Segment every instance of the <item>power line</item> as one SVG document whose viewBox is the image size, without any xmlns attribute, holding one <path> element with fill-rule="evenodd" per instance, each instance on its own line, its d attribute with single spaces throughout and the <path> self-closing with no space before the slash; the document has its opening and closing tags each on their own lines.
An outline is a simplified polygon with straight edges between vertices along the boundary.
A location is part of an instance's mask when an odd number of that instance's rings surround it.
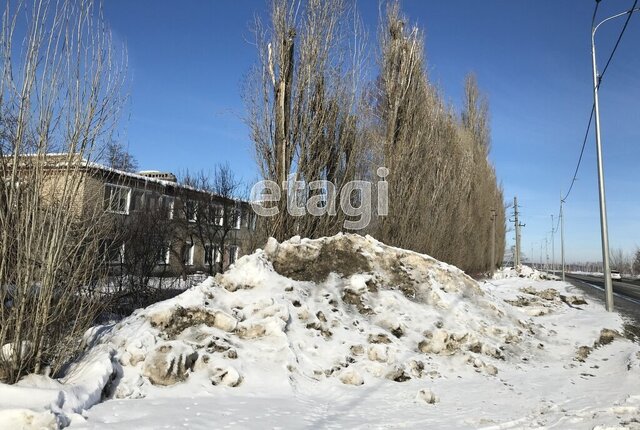
<svg viewBox="0 0 640 430">
<path fill-rule="evenodd" d="M 580 167 L 589 133 L 595 109 L 595 104 L 592 104 L 592 108 L 587 127 L 580 152 L 579 158 L 578 160 L 570 186 L 566 194 L 561 200 L 566 202 L 566 200 L 571 192 L 575 182 L 577 179 L 577 175 Z"/>
<path fill-rule="evenodd" d="M 594 27 L 595 21 L 599 5 L 599 4 L 601 0 L 596 0 L 596 2 L 594 10 L 592 17 L 592 30 Z"/>
<path fill-rule="evenodd" d="M 628 10 L 628 15 L 607 61 L 605 66 L 599 76 L 597 86 L 598 89 L 605 74 L 615 54 L 628 25 L 628 23 L 636 7 L 638 0 L 634 0 L 632 7 Z M 595 108 L 595 104 L 592 104 L 592 108 L 579 157 L 570 186 L 566 194 L 562 199 L 565 203 L 574 186 L 584 153 L 585 148 L 593 118 Z M 599 1 L 597 1 L 592 18 L 592 29 L 594 28 L 595 20 L 598 8 Z"/>
<path fill-rule="evenodd" d="M 558 230 L 560 225 L 560 216 L 558 216 L 557 219 L 556 227 L 552 230 L 552 233 L 556 234 Z"/>
<path fill-rule="evenodd" d="M 551 233 L 553 235 L 558 229 L 563 216 L 562 210 L 562 206 L 566 201 L 570 194 L 577 179 L 577 175 L 583 158 L 587 140 L 589 135 L 590 129 L 592 123 L 595 110 L 595 100 L 594 100 L 588 122 L 579 157 L 570 185 L 566 194 L 561 198 L 560 209 L 558 218 L 558 222 L 554 230 L 553 225 Z M 602 71 L 597 78 L 595 91 L 599 90 L 603 78 L 610 65 L 613 58 L 618 48 L 632 15 L 636 9 L 638 0 L 634 0 L 633 4 L 627 12 L 627 16 L 624 24 L 620 32 L 613 48 Z M 595 21 L 600 0 L 596 0 L 596 4 L 594 10 L 592 18 L 592 37 L 594 37 L 595 27 Z M 564 278 L 564 247 L 563 249 L 563 280 Z"/>
<path fill-rule="evenodd" d="M 598 82 L 598 88 L 602 79 L 618 47 L 624 33 L 627 27 L 629 21 L 636 7 L 638 0 L 635 0 L 631 8 L 629 9 L 627 17 L 620 33 L 612 51 L 606 64 L 602 72 L 599 77 Z M 597 9 L 597 3 L 596 4 L 596 11 Z M 594 16 L 595 18 L 595 11 Z M 593 21 L 592 26 L 593 28 Z"/>
</svg>

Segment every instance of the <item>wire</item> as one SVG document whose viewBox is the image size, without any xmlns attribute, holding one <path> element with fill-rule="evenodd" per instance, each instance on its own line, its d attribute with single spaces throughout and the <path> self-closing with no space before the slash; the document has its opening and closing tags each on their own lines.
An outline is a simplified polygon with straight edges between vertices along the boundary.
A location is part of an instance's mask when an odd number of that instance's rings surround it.
<svg viewBox="0 0 640 430">
<path fill-rule="evenodd" d="M 597 87 L 599 89 L 602 80 L 615 54 L 628 25 L 628 23 L 636 7 L 638 0 L 634 0 L 632 7 L 628 10 L 628 15 L 610 55 L 601 74 L 598 76 Z M 577 174 L 579 170 L 584 153 L 595 109 L 595 102 L 592 107 L 585 135 L 580 152 L 580 154 L 569 189 L 566 194 L 561 200 L 565 203 L 571 191 L 577 178 Z M 597 0 L 592 19 L 592 29 L 594 28 L 595 20 L 599 4 Z"/>
<path fill-rule="evenodd" d="M 592 17 L 592 30 L 594 27 L 595 21 L 597 13 L 598 8 L 599 6 L 600 0 L 596 0 L 596 2 L 594 10 Z"/>
<path fill-rule="evenodd" d="M 592 122 L 595 109 L 595 105 L 593 103 L 587 127 L 581 148 L 579 157 L 570 186 L 566 194 L 561 200 L 565 202 L 571 192 L 575 182 L 577 179 L 577 175 L 583 158 L 584 152 L 590 129 L 591 124 Z"/>
<path fill-rule="evenodd" d="M 592 122 L 595 110 L 595 103 L 593 103 L 587 126 L 576 167 L 569 187 L 567 193 L 561 199 L 561 204 L 565 203 L 570 194 L 577 179 L 577 175 L 582 161 Z M 632 7 L 628 10 L 628 15 L 602 72 L 598 77 L 597 80 L 596 88 L 599 89 L 603 78 L 616 52 L 622 38 L 625 32 L 631 17 L 635 10 L 638 0 L 634 0 Z M 599 4 L 599 0 L 597 0 L 592 18 L 592 30 L 594 27 Z M 558 223 L 551 233 L 557 233 L 560 223 L 560 212 L 559 210 Z"/>
<path fill-rule="evenodd" d="M 600 85 L 600 83 L 609 66 L 610 63 L 617 49 L 631 17 L 639 0 L 635 0 L 633 5 L 628 12 L 628 15 L 612 51 L 606 64 L 602 72 L 599 77 L 598 82 L 598 88 Z M 597 3 L 596 4 L 596 11 L 597 9 Z M 595 12 L 594 15 L 595 18 Z M 593 27 L 593 21 L 592 24 Z"/>
<path fill-rule="evenodd" d="M 560 216 L 558 216 L 557 219 L 556 227 L 552 230 L 553 234 L 557 233 L 558 230 L 560 225 Z"/>
</svg>

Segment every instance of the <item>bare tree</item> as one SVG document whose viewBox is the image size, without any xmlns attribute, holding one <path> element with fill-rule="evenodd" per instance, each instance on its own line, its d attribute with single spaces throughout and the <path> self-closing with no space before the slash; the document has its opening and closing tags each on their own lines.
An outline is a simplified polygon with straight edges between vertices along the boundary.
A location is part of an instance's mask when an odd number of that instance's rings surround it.
<svg viewBox="0 0 640 430">
<path fill-rule="evenodd" d="M 171 218 L 170 213 L 171 208 L 161 196 L 156 196 L 148 193 L 142 197 L 147 201 L 142 202 L 137 209 L 126 216 L 118 218 L 112 226 L 111 235 L 105 243 L 107 262 L 112 267 L 110 280 L 115 280 L 117 288 L 112 297 L 112 307 L 119 315 L 126 315 L 135 309 L 153 302 L 156 295 L 156 286 L 151 283 L 152 278 L 158 275 L 163 276 L 167 266 L 171 240 L 174 236 L 175 224 Z"/>
<path fill-rule="evenodd" d="M 217 230 L 217 241 L 224 256 L 225 251 L 228 247 L 231 236 L 234 232 L 240 228 L 242 220 L 242 213 L 238 201 L 241 184 L 228 164 L 217 164 L 214 171 L 212 192 L 220 199 L 222 207 L 222 219 L 213 219 L 214 230 Z M 224 257 L 219 262 L 219 270 L 221 273 L 224 269 Z"/>
<path fill-rule="evenodd" d="M 99 304 L 88 288 L 98 278 L 99 254 L 105 224 L 101 198 L 88 204 L 83 201 L 85 159 L 91 160 L 114 125 L 121 106 L 124 63 L 112 48 L 110 34 L 99 11 L 91 2 L 36 0 L 17 4 L 14 10 L 8 2 L 3 12 L 0 40 L 0 114 L 2 118 L 2 144 L 0 148 L 0 302 L 0 342 L 3 352 L 0 362 L 0 379 L 15 383 L 24 373 L 44 371 L 49 366 L 54 373 L 80 349 L 80 337 L 92 322 Z M 17 40 L 16 25 L 26 16 L 26 29 L 24 41 Z"/>
<path fill-rule="evenodd" d="M 114 140 L 110 140 L 106 145 L 101 158 L 105 163 L 109 167 L 127 172 L 136 172 L 138 168 L 138 163 L 134 156 L 127 151 L 123 144 Z"/>
<path fill-rule="evenodd" d="M 408 27 L 406 18 L 401 15 L 399 6 L 397 2 L 390 4 L 380 32 L 380 75 L 375 84 L 375 116 L 371 140 L 378 155 L 374 155 L 375 165 L 383 165 L 389 168 L 389 216 L 380 219 L 371 232 L 386 243 L 427 253 L 474 273 L 491 270 L 499 264 L 504 250 L 505 219 L 502 192 L 497 182 L 494 170 L 487 157 L 490 149 L 488 106 L 486 99 L 480 92 L 473 76 L 468 77 L 465 86 L 464 108 L 460 118 L 443 102 L 438 90 L 429 82 L 425 69 L 423 34 L 418 27 Z M 493 216 L 495 216 L 495 262 L 490 261 Z"/>
<path fill-rule="evenodd" d="M 485 156 L 489 154 L 490 148 L 489 108 L 488 100 L 485 95 L 480 92 L 478 85 L 476 76 L 471 72 L 465 79 L 465 92 L 464 105 L 462 115 L 462 124 L 472 135 L 477 145 L 484 150 Z"/>
<path fill-rule="evenodd" d="M 611 262 L 611 268 L 618 271 L 622 274 L 631 274 L 633 264 L 631 255 L 625 253 L 623 249 L 618 248 L 616 249 L 612 249 L 610 254 Z"/>
<path fill-rule="evenodd" d="M 640 249 L 637 248 L 635 252 L 633 257 L 632 270 L 632 275 L 636 275 L 640 274 Z"/>
<path fill-rule="evenodd" d="M 317 1 L 272 0 L 270 27 L 264 27 L 258 20 L 256 43 L 260 57 L 245 94 L 248 108 L 247 120 L 263 177 L 284 183 L 284 192 L 291 201 L 293 180 L 328 179 L 340 190 L 345 182 L 354 179 L 375 179 L 380 166 L 388 167 L 389 214 L 375 219 L 369 231 L 387 243 L 427 253 L 473 272 L 491 270 L 500 264 L 504 249 L 505 217 L 502 192 L 488 157 L 490 148 L 489 111 L 487 99 L 481 92 L 473 75 L 466 79 L 462 113 L 458 115 L 442 98 L 438 89 L 429 82 L 425 69 L 423 32 L 418 28 L 407 25 L 397 2 L 390 3 L 380 33 L 379 78 L 363 91 L 359 91 L 363 54 L 357 16 L 342 0 Z M 262 220 L 267 234 L 283 239 L 294 234 L 311 237 L 332 234 L 342 229 L 344 214 L 322 217 L 289 216 L 284 207 L 288 198 L 280 198 L 278 216 Z M 328 189 L 311 190 L 308 186 L 294 195 L 302 201 L 320 194 L 329 196 Z M 490 261 L 493 219 L 495 223 L 495 261 Z M 353 35 L 353 44 L 344 44 Z"/>
<path fill-rule="evenodd" d="M 210 275 L 224 271 L 225 256 L 232 235 L 240 226 L 242 213 L 238 203 L 238 199 L 242 184 L 236 177 L 229 164 L 225 163 L 216 165 L 211 179 L 205 172 L 185 173 L 181 179 L 181 183 L 197 190 L 206 192 L 206 199 L 200 194 L 196 200 L 190 201 L 188 189 L 183 194 L 182 198 L 185 227 L 192 243 L 199 242 L 205 251 L 205 260 Z"/>
<path fill-rule="evenodd" d="M 258 52 L 258 62 L 248 80 L 245 95 L 247 110 L 246 122 L 250 128 L 257 161 L 264 179 L 277 181 L 289 199 L 305 201 L 308 196 L 316 193 L 327 195 L 332 191 L 330 187 L 309 190 L 308 185 L 311 181 L 331 181 L 339 190 L 346 181 L 356 178 L 363 144 L 358 112 L 360 108 L 360 68 L 362 64 L 362 30 L 354 9 L 344 0 L 272 0 L 269 26 L 265 26 L 259 19 L 256 23 L 256 45 Z M 334 233 L 342 229 L 343 216 L 314 217 L 303 214 L 290 215 L 286 210 L 287 198 L 280 198 L 277 216 L 263 220 L 268 235 L 283 239 L 295 234 L 311 237 Z M 291 179 L 304 182 L 307 186 L 297 191 L 294 197 Z"/>
</svg>

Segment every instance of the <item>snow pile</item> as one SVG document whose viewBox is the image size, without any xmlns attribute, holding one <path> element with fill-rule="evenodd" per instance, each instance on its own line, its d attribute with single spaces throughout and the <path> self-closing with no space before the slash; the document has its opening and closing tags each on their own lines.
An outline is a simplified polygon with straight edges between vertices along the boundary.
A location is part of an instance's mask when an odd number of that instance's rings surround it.
<svg viewBox="0 0 640 430">
<path fill-rule="evenodd" d="M 492 278 L 494 280 L 499 280 L 513 278 L 524 278 L 532 280 L 560 280 L 557 276 L 543 272 L 537 270 L 525 265 L 521 265 L 516 267 L 505 267 L 495 272 Z"/>
<path fill-rule="evenodd" d="M 114 361 L 114 350 L 100 346 L 93 349 L 86 354 L 82 361 L 71 366 L 64 378 L 56 380 L 40 375 L 28 375 L 14 385 L 0 384 L 0 428 L 16 428 L 55 429 L 69 425 L 73 421 L 84 420 L 80 414 L 103 399 L 103 391 L 115 374 Z"/>
<path fill-rule="evenodd" d="M 225 386 L 263 386 L 267 378 L 271 386 L 294 386 L 298 380 L 337 380 L 344 384 L 361 385 L 384 379 L 400 382 L 436 376 L 439 371 L 427 361 L 434 356 L 446 356 L 487 375 L 497 375 L 502 361 L 511 359 L 531 342 L 527 323 L 511 315 L 504 305 L 485 295 L 478 285 L 458 269 L 423 255 L 386 246 L 369 237 L 338 235 L 318 240 L 302 240 L 295 238 L 281 244 L 271 240 L 264 250 L 242 258 L 225 274 L 209 280 L 177 297 L 142 310 L 117 325 L 101 342 L 116 350 L 122 373 L 114 388 L 116 398 L 143 398 L 152 386 L 170 386 L 192 379 Z"/>
<path fill-rule="evenodd" d="M 112 399 L 84 412 L 89 427 L 118 423 L 121 428 L 158 428 L 169 423 L 197 428 L 331 427 L 361 428 L 384 426 L 423 428 L 427 422 L 438 428 L 483 427 L 494 425 L 499 428 L 560 426 L 574 428 L 586 423 L 618 424 L 640 420 L 640 398 L 633 382 L 640 374 L 640 348 L 621 337 L 621 317 L 589 303 L 563 283 L 534 280 L 539 277 L 534 270 L 480 285 L 456 268 L 420 254 L 387 246 L 370 237 L 341 235 L 315 240 L 295 238 L 279 244 L 272 238 L 264 249 L 238 260 L 228 272 L 210 279 L 174 298 L 140 310 L 114 326 L 97 328 L 88 335 L 89 350 L 64 381 L 29 377 L 17 390 L 40 387 L 38 406 L 49 404 L 49 410 L 31 418 L 28 402 L 17 402 L 5 418 L 0 412 L 0 427 L 7 422 L 30 419 L 37 428 L 68 424 L 83 426 L 79 413 L 102 398 Z M 601 393 L 597 408 L 591 396 L 583 395 L 595 389 Z"/>
<path fill-rule="evenodd" d="M 514 299 L 505 299 L 506 302 L 516 307 L 524 308 L 524 312 L 528 315 L 533 316 L 539 316 L 547 314 L 556 309 L 562 302 L 571 307 L 575 307 L 588 304 L 582 295 L 564 295 L 559 293 L 559 291 L 553 288 L 549 288 L 542 290 L 538 290 L 532 287 L 524 287 L 519 290 L 520 294 Z"/>
</svg>

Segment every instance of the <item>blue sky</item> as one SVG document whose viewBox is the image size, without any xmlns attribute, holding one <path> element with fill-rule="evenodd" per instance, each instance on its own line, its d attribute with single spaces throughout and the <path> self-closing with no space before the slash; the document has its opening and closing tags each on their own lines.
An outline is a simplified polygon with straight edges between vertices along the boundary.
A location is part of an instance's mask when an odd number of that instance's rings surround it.
<svg viewBox="0 0 640 430">
<path fill-rule="evenodd" d="M 460 0 L 440 1 L 405 0 L 401 3 L 406 15 L 425 29 L 429 79 L 441 87 L 449 102 L 459 107 L 465 74 L 473 70 L 490 101 L 492 126 L 492 158 L 508 199 L 517 195 L 522 206 L 524 252 L 539 257 L 540 245 L 551 229 L 551 214 L 557 214 L 561 190 L 567 190 L 574 170 L 592 103 L 590 47 L 590 24 L 595 2 L 585 0 L 561 1 Z M 265 13 L 266 1 L 208 1 L 107 0 L 103 8 L 118 42 L 126 44 L 129 53 L 130 97 L 120 136 L 145 169 L 158 169 L 178 172 L 186 168 L 210 170 L 217 162 L 228 161 L 239 175 L 249 182 L 257 176 L 248 133 L 242 121 L 244 110 L 241 94 L 243 78 L 256 58 L 250 30 L 254 15 Z M 637 167 L 640 157 L 640 13 L 633 17 L 601 87 L 602 133 L 607 181 L 611 247 L 630 251 L 640 244 L 640 196 Z M 579 177 L 565 207 L 567 261 L 601 259 L 594 138 L 590 135 Z M 602 67 L 624 22 L 624 17 L 604 25 L 597 36 L 598 59 Z M 376 37 L 378 1 L 358 1 L 358 7 L 372 39 Z M 603 18 L 629 7 L 633 1 L 602 0 L 598 15 Z M 508 243 L 513 243 L 513 232 L 509 232 Z"/>
</svg>

